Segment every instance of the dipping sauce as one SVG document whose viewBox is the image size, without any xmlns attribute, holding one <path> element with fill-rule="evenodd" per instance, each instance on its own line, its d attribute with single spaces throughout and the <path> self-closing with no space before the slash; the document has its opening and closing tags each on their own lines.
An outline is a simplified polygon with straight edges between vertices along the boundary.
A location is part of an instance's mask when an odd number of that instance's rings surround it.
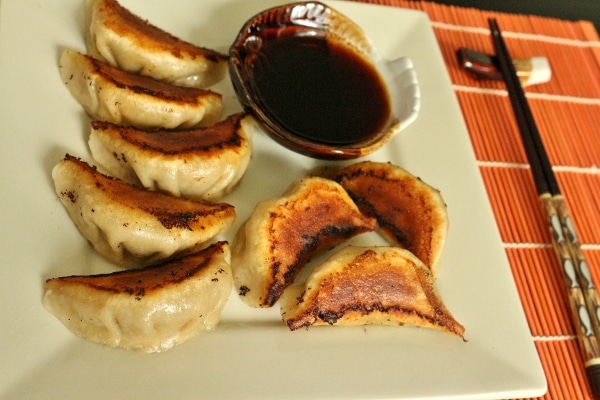
<svg viewBox="0 0 600 400">
<path fill-rule="evenodd" d="M 372 137 L 382 131 L 389 119 L 391 111 L 390 99 L 385 83 L 373 65 L 347 47 L 328 40 L 323 36 L 286 35 L 278 37 L 277 40 L 264 40 L 252 65 L 253 88 L 266 114 L 291 133 L 309 140 L 327 144 L 344 145 L 359 143 Z"/>
</svg>

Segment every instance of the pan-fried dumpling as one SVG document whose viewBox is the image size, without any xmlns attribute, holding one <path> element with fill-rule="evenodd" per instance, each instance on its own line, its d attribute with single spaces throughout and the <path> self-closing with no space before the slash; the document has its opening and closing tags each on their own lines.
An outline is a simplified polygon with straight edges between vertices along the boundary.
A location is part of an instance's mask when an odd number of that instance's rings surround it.
<svg viewBox="0 0 600 400">
<path fill-rule="evenodd" d="M 163 82 L 186 87 L 206 88 L 220 81 L 225 75 L 227 68 L 227 56 L 211 49 L 203 48 L 181 40 L 147 22 L 120 5 L 116 0 L 88 0 L 87 13 L 88 35 L 87 34 L 88 54 L 122 70 L 147 76 Z"/>
<path fill-rule="evenodd" d="M 102 174 L 86 163 L 68 155 L 54 167 L 52 174 L 55 184 L 56 192 L 78 229 L 99 253 L 118 265 L 129 268 L 150 265 L 162 260 L 196 251 L 212 238 L 228 229 L 235 220 L 235 210 L 233 206 L 223 203 L 217 204 L 201 201 L 186 200 L 159 192 L 149 191 Z"/>
<path fill-rule="evenodd" d="M 46 281 L 43 303 L 46 309 L 54 315 L 74 334 L 95 343 L 146 353 L 165 351 L 178 344 L 182 343 L 216 327 L 220 320 L 222 310 L 231 292 L 232 282 L 230 266 L 228 262 L 229 248 L 226 242 L 219 242 L 201 251 L 173 261 L 142 269 L 121 271 L 109 274 L 86 276 L 73 276 L 54 278 Z"/>
<path fill-rule="evenodd" d="M 249 305 L 255 307 L 272 307 L 279 298 L 285 287 L 291 284 L 299 271 L 311 257 L 321 250 L 332 247 L 358 234 L 374 230 L 376 226 L 376 221 L 362 215 L 350 198 L 340 185 L 333 181 L 317 177 L 306 177 L 295 181 L 281 197 L 265 200 L 257 204 L 250 217 L 238 231 L 232 245 L 232 264 L 235 286 L 244 301 Z"/>
<path fill-rule="evenodd" d="M 463 337 L 465 328 L 458 323 L 447 309 L 437 293 L 431 271 L 416 257 L 409 251 L 396 247 L 359 247 L 349 246 L 333 254 L 327 261 L 312 270 L 305 284 L 290 286 L 280 299 L 282 318 L 291 330 L 318 325 L 363 325 L 368 324 L 391 325 L 411 325 L 437 329 Z"/>
<path fill-rule="evenodd" d="M 400 246 L 411 251 L 436 274 L 438 263 L 445 241 L 448 229 L 448 217 L 446 204 L 439 191 L 402 168 L 389 163 L 366 161 L 348 166 L 339 171 L 334 179 L 341 184 L 363 213 L 377 219 L 380 232 L 394 245 Z"/>
<path fill-rule="evenodd" d="M 230 116 L 225 120 L 206 128 L 189 128 L 173 130 L 160 129 L 148 131 L 97 121 L 93 121 L 89 143 L 93 158 L 111 175 L 134 184 L 141 185 L 148 189 L 165 191 L 175 196 L 215 201 L 228 194 L 245 173 L 251 154 L 251 145 L 249 137 L 254 121 L 250 115 L 240 113 Z"/>
<path fill-rule="evenodd" d="M 150 78 L 119 70 L 89 56 L 67 49 L 62 54 L 60 61 L 60 72 L 63 82 L 73 96 L 93 119 L 111 122 L 120 125 L 129 125 L 141 128 L 165 128 L 169 129 L 181 127 L 206 126 L 211 125 L 219 119 L 223 109 L 222 95 L 208 90 L 175 86 L 160 82 Z"/>
</svg>

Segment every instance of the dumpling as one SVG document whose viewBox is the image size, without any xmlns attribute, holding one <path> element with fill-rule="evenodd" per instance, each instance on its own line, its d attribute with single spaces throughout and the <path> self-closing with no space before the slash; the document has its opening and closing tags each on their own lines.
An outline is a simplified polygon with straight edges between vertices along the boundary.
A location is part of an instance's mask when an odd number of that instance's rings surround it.
<svg viewBox="0 0 600 400">
<path fill-rule="evenodd" d="M 74 334 L 95 343 L 147 353 L 164 351 L 195 337 L 202 332 L 214 329 L 220 321 L 221 313 L 231 292 L 232 282 L 229 260 L 229 248 L 227 242 L 219 242 L 201 251 L 176 260 L 141 269 L 121 271 L 109 274 L 86 276 L 73 276 L 54 278 L 46 281 L 43 302 L 44 307 L 55 316 Z"/>
<path fill-rule="evenodd" d="M 209 202 L 186 200 L 158 192 L 149 191 L 102 174 L 86 163 L 74 157 L 67 155 L 52 171 L 56 192 L 78 229 L 99 253 L 116 264 L 127 268 L 146 266 L 162 260 L 196 251 L 217 235 L 226 231 L 233 223 L 236 216 L 234 206 L 225 203 L 215 204 Z"/>
<path fill-rule="evenodd" d="M 176 85 L 189 87 L 206 88 L 220 81 L 225 75 L 227 68 L 227 56 L 211 49 L 203 48 L 181 40 L 147 22 L 120 5 L 116 0 L 89 0 L 87 5 L 88 45 L 88 53 L 94 57 L 102 60 L 112 66 L 122 70 L 147 76 L 157 80 Z"/>
<path fill-rule="evenodd" d="M 366 161 L 348 166 L 339 171 L 334 179 L 341 184 L 363 213 L 377 219 L 380 231 L 393 245 L 397 245 L 412 251 L 435 275 L 445 241 L 449 223 L 446 205 L 440 191 L 431 186 L 402 168 L 389 163 Z"/>
<path fill-rule="evenodd" d="M 391 325 L 411 325 L 437 329 L 463 337 L 465 329 L 446 308 L 436 291 L 431 271 L 409 251 L 395 247 L 359 247 L 349 246 L 333 254 L 324 264 L 315 267 L 304 284 L 289 287 L 280 299 L 282 318 L 291 330 L 318 325 L 363 325 L 368 324 Z"/>
<path fill-rule="evenodd" d="M 189 128 L 173 130 L 160 129 L 148 131 L 97 121 L 92 122 L 89 144 L 93 158 L 113 176 L 135 184 L 140 184 L 148 189 L 165 191 L 175 196 L 215 201 L 228 194 L 244 174 L 251 156 L 251 145 L 249 137 L 254 121 L 250 115 L 239 113 L 231 116 L 221 122 L 206 128 Z"/>
<path fill-rule="evenodd" d="M 213 91 L 169 85 L 150 78 L 119 70 L 89 56 L 67 49 L 62 54 L 60 61 L 60 74 L 63 82 L 73 96 L 93 119 L 111 122 L 120 125 L 129 125 L 141 128 L 174 128 L 212 125 L 219 119 L 223 109 L 223 100 L 220 94 Z"/>
<path fill-rule="evenodd" d="M 284 289 L 292 282 L 299 271 L 311 257 L 321 250 L 332 247 L 358 234 L 376 229 L 376 221 L 362 215 L 341 186 L 333 181 L 317 177 L 306 177 L 295 181 L 281 197 L 265 200 L 257 204 L 249 219 L 238 230 L 232 245 L 232 267 L 235 286 L 244 301 L 249 305 L 255 307 L 271 307 L 276 303 Z"/>
</svg>

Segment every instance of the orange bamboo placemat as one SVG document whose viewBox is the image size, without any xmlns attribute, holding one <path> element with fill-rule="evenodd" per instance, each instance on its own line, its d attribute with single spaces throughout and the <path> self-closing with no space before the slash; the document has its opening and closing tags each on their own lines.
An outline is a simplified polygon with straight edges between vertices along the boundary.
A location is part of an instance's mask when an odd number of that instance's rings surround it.
<svg viewBox="0 0 600 400">
<path fill-rule="evenodd" d="M 575 221 L 584 253 L 595 281 L 600 282 L 600 158 L 600 40 L 592 24 L 586 21 L 568 21 L 543 17 L 492 12 L 437 4 L 426 1 L 388 0 L 357 0 L 365 2 L 423 10 L 429 15 L 449 72 L 455 93 L 461 106 L 476 156 L 520 296 L 548 381 L 548 392 L 542 399 L 584 399 L 591 398 L 576 337 L 576 332 L 571 322 L 562 274 L 554 253 L 536 190 L 503 82 L 474 80 L 461 69 L 456 61 L 455 50 L 461 46 L 492 54 L 493 50 L 487 22 L 488 17 L 496 17 L 512 57 L 547 56 L 553 71 L 551 82 L 525 88 L 527 96 L 558 181 Z"/>
</svg>

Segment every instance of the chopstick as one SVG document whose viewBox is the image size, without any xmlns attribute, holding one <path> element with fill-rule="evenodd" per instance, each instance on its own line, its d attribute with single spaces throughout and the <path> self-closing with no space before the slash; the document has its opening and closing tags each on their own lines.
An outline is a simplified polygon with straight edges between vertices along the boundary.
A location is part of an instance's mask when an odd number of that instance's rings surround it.
<svg viewBox="0 0 600 400">
<path fill-rule="evenodd" d="M 561 192 L 535 122 L 496 20 L 492 18 L 488 20 L 495 50 L 501 72 L 506 83 L 509 96 L 540 200 L 546 215 L 554 249 L 563 270 L 574 325 L 578 331 L 578 337 L 585 361 L 585 369 L 594 398 L 600 399 L 600 298 L 592 280 L 589 269 L 582 252 L 581 247 L 564 198 Z"/>
</svg>

